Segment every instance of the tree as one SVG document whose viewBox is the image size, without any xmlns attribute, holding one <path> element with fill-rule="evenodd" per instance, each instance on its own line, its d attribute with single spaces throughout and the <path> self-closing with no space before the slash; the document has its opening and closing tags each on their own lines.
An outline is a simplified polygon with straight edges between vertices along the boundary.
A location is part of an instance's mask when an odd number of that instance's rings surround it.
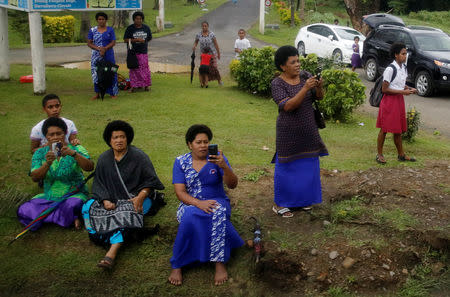
<svg viewBox="0 0 450 297">
<path fill-rule="evenodd" d="M 82 42 L 86 42 L 88 34 L 89 31 L 91 26 L 90 21 L 89 12 L 87 11 L 82 11 L 81 14 L 80 33 L 78 37 L 78 41 Z"/>
<path fill-rule="evenodd" d="M 362 19 L 363 16 L 369 14 L 374 13 L 379 11 L 380 7 L 380 0 L 343 0 L 345 5 L 346 10 L 350 18 L 352 24 L 355 29 L 363 33 L 368 33 L 369 27 L 363 24 Z"/>
<path fill-rule="evenodd" d="M 304 13 L 305 9 L 305 0 L 299 0 L 300 2 L 300 19 L 303 21 L 305 17 Z"/>
<path fill-rule="evenodd" d="M 290 7 L 291 13 L 291 21 L 290 26 L 293 27 L 295 26 L 295 19 L 294 17 L 295 13 L 295 9 L 294 0 L 291 0 L 291 9 Z"/>
<path fill-rule="evenodd" d="M 121 10 L 119 11 L 114 11 L 114 14 L 112 20 L 112 24 L 113 28 L 121 28 L 129 25 L 128 24 L 129 12 L 127 11 Z"/>
</svg>

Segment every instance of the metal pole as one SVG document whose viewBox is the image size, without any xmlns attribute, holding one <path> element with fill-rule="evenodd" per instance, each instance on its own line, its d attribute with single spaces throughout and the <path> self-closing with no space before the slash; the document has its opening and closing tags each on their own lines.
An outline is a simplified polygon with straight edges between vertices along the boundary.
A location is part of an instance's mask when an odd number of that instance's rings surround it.
<svg viewBox="0 0 450 297">
<path fill-rule="evenodd" d="M 159 19 L 161 26 L 161 27 L 160 31 L 164 31 L 165 16 L 164 11 L 164 0 L 159 0 Z"/>
<path fill-rule="evenodd" d="M 262 34 L 264 34 L 264 30 L 265 22 L 264 18 L 265 16 L 265 0 L 260 0 L 260 7 L 259 24 L 259 32 Z"/>
<path fill-rule="evenodd" d="M 46 92 L 45 71 L 45 62 L 43 42 L 42 28 L 41 17 L 40 12 L 34 12 L 28 12 L 29 16 L 30 39 L 31 47 L 32 64 L 33 74 L 33 87 L 35 95 L 41 95 Z"/>
<path fill-rule="evenodd" d="M 8 55 L 9 55 L 8 31 L 8 21 L 7 8 L 0 8 L 0 80 L 10 80 L 10 67 Z"/>
</svg>

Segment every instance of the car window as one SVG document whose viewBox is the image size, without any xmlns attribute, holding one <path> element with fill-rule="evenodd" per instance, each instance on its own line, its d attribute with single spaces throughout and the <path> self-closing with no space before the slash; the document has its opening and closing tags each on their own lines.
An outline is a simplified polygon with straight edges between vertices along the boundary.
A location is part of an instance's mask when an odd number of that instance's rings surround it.
<svg viewBox="0 0 450 297">
<path fill-rule="evenodd" d="M 398 33 L 398 32 L 386 30 L 383 30 L 381 36 L 381 40 L 389 44 L 393 44 L 397 39 L 396 33 Z"/>
<path fill-rule="evenodd" d="M 332 35 L 335 40 L 337 40 L 337 38 L 333 31 L 327 27 L 323 26 L 321 29 L 321 35 L 327 38 L 328 38 L 328 36 Z"/>
<path fill-rule="evenodd" d="M 354 37 L 357 36 L 361 39 L 360 40 L 364 38 L 358 31 L 350 29 L 335 28 L 336 31 L 340 38 L 341 37 L 343 39 L 350 40 L 354 40 Z"/>
<path fill-rule="evenodd" d="M 320 36 L 321 32 L 320 34 L 321 28 L 323 26 L 309 26 L 307 29 L 307 31 L 312 33 L 319 34 Z"/>
<path fill-rule="evenodd" d="M 426 51 L 450 51 L 450 38 L 448 35 L 444 34 L 419 34 L 414 36 L 417 42 L 419 48 Z"/>
<path fill-rule="evenodd" d="M 413 47 L 413 43 L 411 38 L 408 33 L 399 31 L 401 32 L 398 32 L 397 41 L 399 41 L 405 44 L 407 48 L 409 48 Z"/>
</svg>

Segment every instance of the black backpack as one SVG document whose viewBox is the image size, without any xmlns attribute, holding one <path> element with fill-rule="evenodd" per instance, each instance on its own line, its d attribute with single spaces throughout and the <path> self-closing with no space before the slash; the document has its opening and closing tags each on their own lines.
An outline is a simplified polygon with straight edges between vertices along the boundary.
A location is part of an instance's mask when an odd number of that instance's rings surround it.
<svg viewBox="0 0 450 297">
<path fill-rule="evenodd" d="M 371 106 L 375 107 L 379 107 L 383 96 L 382 89 L 383 80 L 383 76 L 380 76 L 375 82 L 375 86 L 371 89 L 370 94 L 369 102 Z M 395 66 L 391 64 L 387 66 L 393 68 L 393 72 L 392 77 L 390 81 L 391 83 L 395 78 L 397 74 L 397 70 Z"/>
</svg>

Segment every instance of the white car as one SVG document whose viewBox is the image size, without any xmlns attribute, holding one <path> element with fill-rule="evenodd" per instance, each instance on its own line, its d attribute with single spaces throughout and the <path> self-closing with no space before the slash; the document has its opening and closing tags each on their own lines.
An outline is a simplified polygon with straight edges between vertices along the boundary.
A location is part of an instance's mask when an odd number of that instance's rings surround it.
<svg viewBox="0 0 450 297">
<path fill-rule="evenodd" d="M 360 55 L 362 54 L 363 44 L 365 38 L 363 34 L 350 27 L 332 25 L 320 23 L 316 23 L 301 28 L 299 31 L 295 40 L 295 46 L 298 50 L 300 55 L 305 55 L 313 53 L 322 58 L 327 58 L 331 57 L 336 61 L 351 64 L 351 57 L 353 53 L 352 45 L 354 44 L 354 37 L 358 36 L 360 40 L 359 45 Z"/>
</svg>

